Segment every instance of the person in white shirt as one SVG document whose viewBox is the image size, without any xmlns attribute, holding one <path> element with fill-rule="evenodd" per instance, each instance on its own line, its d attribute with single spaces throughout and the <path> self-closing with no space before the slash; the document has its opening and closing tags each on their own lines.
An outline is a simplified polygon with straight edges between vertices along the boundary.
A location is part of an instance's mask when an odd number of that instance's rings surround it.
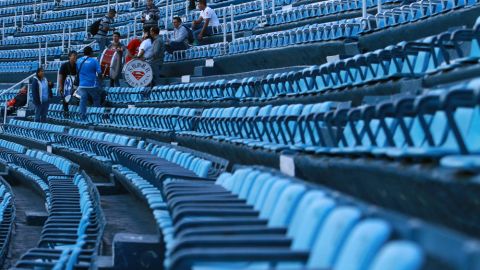
<svg viewBox="0 0 480 270">
<path fill-rule="evenodd" d="M 204 36 L 211 35 L 213 34 L 213 27 L 219 26 L 220 24 L 219 20 L 215 12 L 212 8 L 208 7 L 207 6 L 206 0 L 200 0 L 198 4 L 198 8 L 201 12 L 200 13 L 200 17 L 192 22 L 192 26 L 193 34 L 195 40 L 195 44 L 199 44 L 202 40 Z"/>
<path fill-rule="evenodd" d="M 143 60 L 147 61 L 151 60 L 151 59 L 153 55 L 152 38 L 148 27 L 145 27 L 143 31 L 143 40 L 139 48 L 138 54 L 135 58 L 143 59 Z"/>
</svg>

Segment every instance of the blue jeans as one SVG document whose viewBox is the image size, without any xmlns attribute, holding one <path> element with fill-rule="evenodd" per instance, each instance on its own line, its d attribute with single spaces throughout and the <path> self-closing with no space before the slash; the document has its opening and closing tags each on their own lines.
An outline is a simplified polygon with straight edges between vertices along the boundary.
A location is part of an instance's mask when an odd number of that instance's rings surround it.
<svg viewBox="0 0 480 270">
<path fill-rule="evenodd" d="M 202 23 L 196 25 L 192 30 L 193 30 L 193 36 L 197 44 L 201 41 L 198 40 L 198 34 L 202 31 L 204 24 L 204 22 L 200 22 Z M 213 34 L 213 27 L 209 26 L 205 29 L 204 36 L 208 36 Z"/>
<path fill-rule="evenodd" d="M 107 36 L 102 36 L 97 34 L 94 38 L 98 44 L 99 46 L 100 55 L 109 44 L 109 41 L 107 40 Z"/>
<path fill-rule="evenodd" d="M 35 116 L 34 121 L 36 122 L 40 122 L 45 123 L 47 119 L 47 115 L 49 106 L 49 102 L 48 101 L 40 104 L 34 104 L 35 108 Z"/>
<path fill-rule="evenodd" d="M 80 102 L 80 112 L 82 116 L 83 119 L 86 119 L 86 108 L 87 106 L 88 96 L 91 96 L 93 100 L 93 106 L 96 107 L 100 107 L 101 98 L 100 91 L 101 91 L 99 87 L 85 87 L 81 86 L 77 89 L 78 93 L 81 97 Z"/>
</svg>

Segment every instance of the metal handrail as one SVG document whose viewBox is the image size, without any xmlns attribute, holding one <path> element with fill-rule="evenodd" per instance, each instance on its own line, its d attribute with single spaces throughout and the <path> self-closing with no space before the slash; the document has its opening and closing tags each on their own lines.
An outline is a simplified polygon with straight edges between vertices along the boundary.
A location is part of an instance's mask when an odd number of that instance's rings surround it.
<svg viewBox="0 0 480 270">
<path fill-rule="evenodd" d="M 26 81 L 30 80 L 32 77 L 36 75 L 36 73 L 34 73 L 23 79 L 19 82 L 10 87 L 1 93 L 0 92 L 0 97 L 4 96 L 5 95 L 18 86 Z M 6 100 L 4 106 L 4 111 L 3 124 L 6 124 L 7 116 L 7 111 L 8 107 L 7 104 L 8 100 Z M 28 104 L 29 92 L 29 88 L 27 85 L 27 106 Z"/>
</svg>

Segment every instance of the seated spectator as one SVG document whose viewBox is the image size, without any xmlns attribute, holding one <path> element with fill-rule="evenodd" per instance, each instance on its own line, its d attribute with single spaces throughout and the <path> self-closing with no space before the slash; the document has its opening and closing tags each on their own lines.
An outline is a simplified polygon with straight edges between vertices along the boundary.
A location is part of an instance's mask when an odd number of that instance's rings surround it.
<svg viewBox="0 0 480 270">
<path fill-rule="evenodd" d="M 27 94 L 28 92 L 27 87 L 25 84 L 19 91 L 15 97 L 7 102 L 8 111 L 7 114 L 10 114 L 14 112 L 19 108 L 25 106 L 27 103 Z"/>
<path fill-rule="evenodd" d="M 213 27 L 219 26 L 220 24 L 219 20 L 214 10 L 207 6 L 206 0 L 200 0 L 198 4 L 198 8 L 201 12 L 200 13 L 200 17 L 196 20 L 192 22 L 192 26 L 193 34 L 195 40 L 195 44 L 198 45 L 202 41 L 204 36 L 213 35 Z"/>
<path fill-rule="evenodd" d="M 187 27 L 183 25 L 180 17 L 174 17 L 173 19 L 173 23 L 174 29 L 173 34 L 171 37 L 171 39 L 167 39 L 166 44 L 166 48 L 167 52 L 171 54 L 175 51 L 182 50 L 186 50 L 188 47 L 189 39 L 188 37 L 189 33 L 189 29 L 187 29 Z"/>
</svg>

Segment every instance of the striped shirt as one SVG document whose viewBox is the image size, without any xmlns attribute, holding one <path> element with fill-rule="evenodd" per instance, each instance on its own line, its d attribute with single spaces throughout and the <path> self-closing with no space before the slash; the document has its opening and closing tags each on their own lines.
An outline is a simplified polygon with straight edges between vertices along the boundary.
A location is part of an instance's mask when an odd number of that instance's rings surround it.
<svg viewBox="0 0 480 270">
<path fill-rule="evenodd" d="M 97 35 L 102 36 L 107 36 L 108 32 L 108 30 L 103 30 L 105 29 L 109 29 L 111 24 L 115 23 L 114 22 L 114 20 L 107 15 L 102 18 L 99 26 L 99 30 L 97 34 Z"/>
</svg>

